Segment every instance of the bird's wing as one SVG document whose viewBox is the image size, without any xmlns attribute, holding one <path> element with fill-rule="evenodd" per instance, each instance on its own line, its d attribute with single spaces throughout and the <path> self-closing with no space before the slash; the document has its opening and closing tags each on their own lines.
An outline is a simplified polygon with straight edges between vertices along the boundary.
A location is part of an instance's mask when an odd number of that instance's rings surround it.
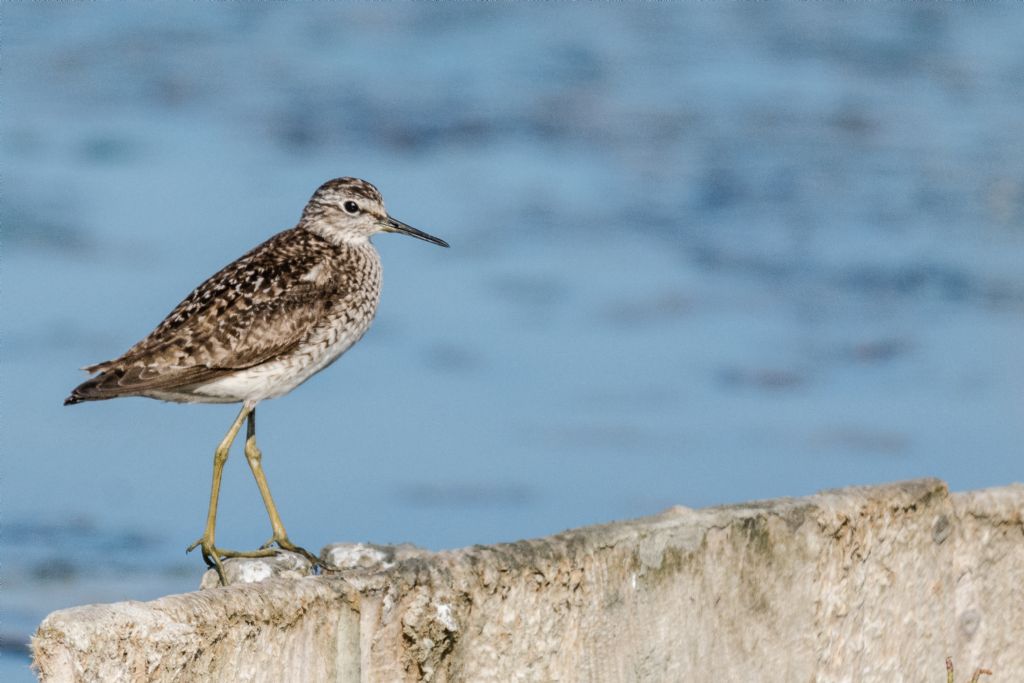
<svg viewBox="0 0 1024 683">
<path fill-rule="evenodd" d="M 345 295 L 345 282 L 319 280 L 314 273 L 335 255 L 332 245 L 306 231 L 293 229 L 279 234 L 254 249 L 207 280 L 178 305 L 156 329 L 119 358 L 85 368 L 106 375 L 104 386 L 120 394 L 200 384 L 241 369 L 258 365 L 295 348 L 323 320 L 329 306 Z"/>
<path fill-rule="evenodd" d="M 253 367 L 292 350 L 309 334 L 323 317 L 315 311 L 319 308 L 326 312 L 326 304 L 319 301 L 267 306 L 252 317 L 250 330 L 236 329 L 237 334 L 211 334 L 202 342 L 195 338 L 186 338 L 181 341 L 202 343 L 201 350 L 190 357 L 184 356 L 179 342 L 174 340 L 109 363 L 96 375 L 74 389 L 67 402 L 73 403 L 85 400 L 99 400 L 129 395 L 138 395 L 156 391 L 184 392 L 246 368 Z M 226 346 L 225 340 L 240 338 L 245 342 L 233 349 Z M 207 357 L 206 362 L 200 362 L 199 357 Z"/>
</svg>

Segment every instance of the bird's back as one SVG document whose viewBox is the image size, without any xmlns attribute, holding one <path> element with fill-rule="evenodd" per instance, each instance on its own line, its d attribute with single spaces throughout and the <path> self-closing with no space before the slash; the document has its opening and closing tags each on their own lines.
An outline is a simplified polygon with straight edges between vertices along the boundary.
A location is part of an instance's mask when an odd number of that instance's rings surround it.
<svg viewBox="0 0 1024 683">
<path fill-rule="evenodd" d="M 226 402 L 267 398 L 285 393 L 334 360 L 366 331 L 376 311 L 381 279 L 379 256 L 369 241 L 359 245 L 336 244 L 299 226 L 276 235 L 227 266 L 196 288 L 147 336 L 118 358 L 85 368 L 98 374 L 75 389 L 65 403 L 138 395 L 177 401 Z"/>
</svg>

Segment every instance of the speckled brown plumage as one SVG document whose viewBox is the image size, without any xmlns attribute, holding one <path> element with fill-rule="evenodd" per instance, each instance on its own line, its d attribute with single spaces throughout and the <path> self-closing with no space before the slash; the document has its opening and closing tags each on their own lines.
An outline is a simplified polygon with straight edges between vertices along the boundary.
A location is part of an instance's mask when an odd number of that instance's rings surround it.
<svg viewBox="0 0 1024 683">
<path fill-rule="evenodd" d="M 299 226 L 276 235 L 208 279 L 179 304 L 156 329 L 119 358 L 87 367 L 87 371 L 101 373 L 74 390 L 69 402 L 162 392 L 180 393 L 186 401 L 197 386 L 300 350 L 318 328 L 356 317 L 373 319 L 381 280 L 379 262 L 369 250 L 336 246 Z M 305 277 L 316 268 L 320 270 L 313 279 Z"/>
<path fill-rule="evenodd" d="M 65 404 L 127 396 L 145 396 L 173 401 L 228 402 L 265 399 L 285 393 L 331 362 L 362 336 L 375 314 L 381 283 L 380 259 L 368 236 L 378 230 L 402 231 L 441 244 L 445 243 L 387 217 L 379 192 L 368 182 L 342 177 L 324 184 L 312 197 L 296 227 L 275 235 L 208 279 L 180 303 L 157 327 L 120 357 L 84 368 L 97 375 L 74 389 Z M 345 214 L 346 201 L 362 203 L 354 217 Z"/>
<path fill-rule="evenodd" d="M 132 395 L 182 402 L 243 402 L 242 408 L 214 453 L 210 500 L 203 535 L 187 549 L 200 548 L 206 564 L 217 571 L 222 583 L 227 583 L 222 560 L 234 557 L 264 557 L 281 550 L 297 553 L 315 566 L 319 558 L 290 540 L 278 513 L 262 465 L 262 454 L 256 443 L 255 410 L 261 400 L 285 394 L 333 362 L 364 334 L 375 314 L 381 288 L 381 261 L 369 238 L 379 232 L 398 232 L 447 247 L 445 242 L 388 216 L 380 194 L 369 182 L 353 178 L 340 178 L 323 183 L 309 200 L 296 227 L 277 234 L 215 274 L 186 297 L 155 330 L 116 359 L 85 368 L 96 375 L 73 390 L 65 405 Z M 244 453 L 267 509 L 273 537 L 258 550 L 241 552 L 215 546 L 216 517 L 223 469 L 231 446 L 244 423 L 246 427 Z"/>
</svg>

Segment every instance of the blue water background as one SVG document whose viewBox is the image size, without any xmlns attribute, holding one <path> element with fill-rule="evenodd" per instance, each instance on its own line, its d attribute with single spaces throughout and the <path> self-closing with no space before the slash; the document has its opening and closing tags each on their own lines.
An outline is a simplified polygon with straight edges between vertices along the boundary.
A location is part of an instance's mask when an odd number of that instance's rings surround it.
<svg viewBox="0 0 1024 683">
<path fill-rule="evenodd" d="M 272 233 L 293 225 L 312 190 L 327 178 L 354 174 L 378 184 L 393 216 L 451 241 L 450 251 L 391 234 L 376 238 L 386 270 L 382 303 L 372 331 L 338 363 L 285 398 L 260 406 L 260 440 L 271 485 L 292 539 L 313 549 L 334 541 L 412 542 L 435 549 L 507 541 L 656 512 L 670 505 L 702 506 L 934 475 L 960 490 L 1021 481 L 1024 428 L 1024 12 L 1010 4 L 421 5 L 3 3 L 2 16 L 3 271 L 2 276 L 2 661 L 3 680 L 28 680 L 22 646 L 46 611 L 77 604 L 150 597 L 196 588 L 202 561 L 183 553 L 204 522 L 212 451 L 236 412 L 232 406 L 178 406 L 138 398 L 62 408 L 82 365 L 116 356 L 145 334 L 197 283 Z M 226 470 L 217 539 L 228 547 L 255 547 L 270 531 L 244 459 L 236 452 Z"/>
</svg>

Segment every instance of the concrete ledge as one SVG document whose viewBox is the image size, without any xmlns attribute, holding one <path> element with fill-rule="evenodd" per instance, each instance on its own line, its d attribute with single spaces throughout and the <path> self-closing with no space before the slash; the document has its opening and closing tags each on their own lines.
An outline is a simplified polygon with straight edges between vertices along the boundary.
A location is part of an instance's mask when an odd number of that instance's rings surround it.
<svg viewBox="0 0 1024 683">
<path fill-rule="evenodd" d="M 324 551 L 350 565 L 336 574 L 229 586 L 151 601 L 87 606 L 54 612 L 44 620 L 32 642 L 37 666 L 43 681 L 517 681 L 928 681 L 943 681 L 945 656 L 952 656 L 963 670 L 983 665 L 994 671 L 993 681 L 1024 680 L 1024 485 L 951 495 L 940 480 L 922 480 L 885 486 L 843 489 L 808 497 L 699 510 L 673 508 L 655 517 L 571 531 L 543 539 L 435 553 L 413 550 L 336 545 Z"/>
</svg>

